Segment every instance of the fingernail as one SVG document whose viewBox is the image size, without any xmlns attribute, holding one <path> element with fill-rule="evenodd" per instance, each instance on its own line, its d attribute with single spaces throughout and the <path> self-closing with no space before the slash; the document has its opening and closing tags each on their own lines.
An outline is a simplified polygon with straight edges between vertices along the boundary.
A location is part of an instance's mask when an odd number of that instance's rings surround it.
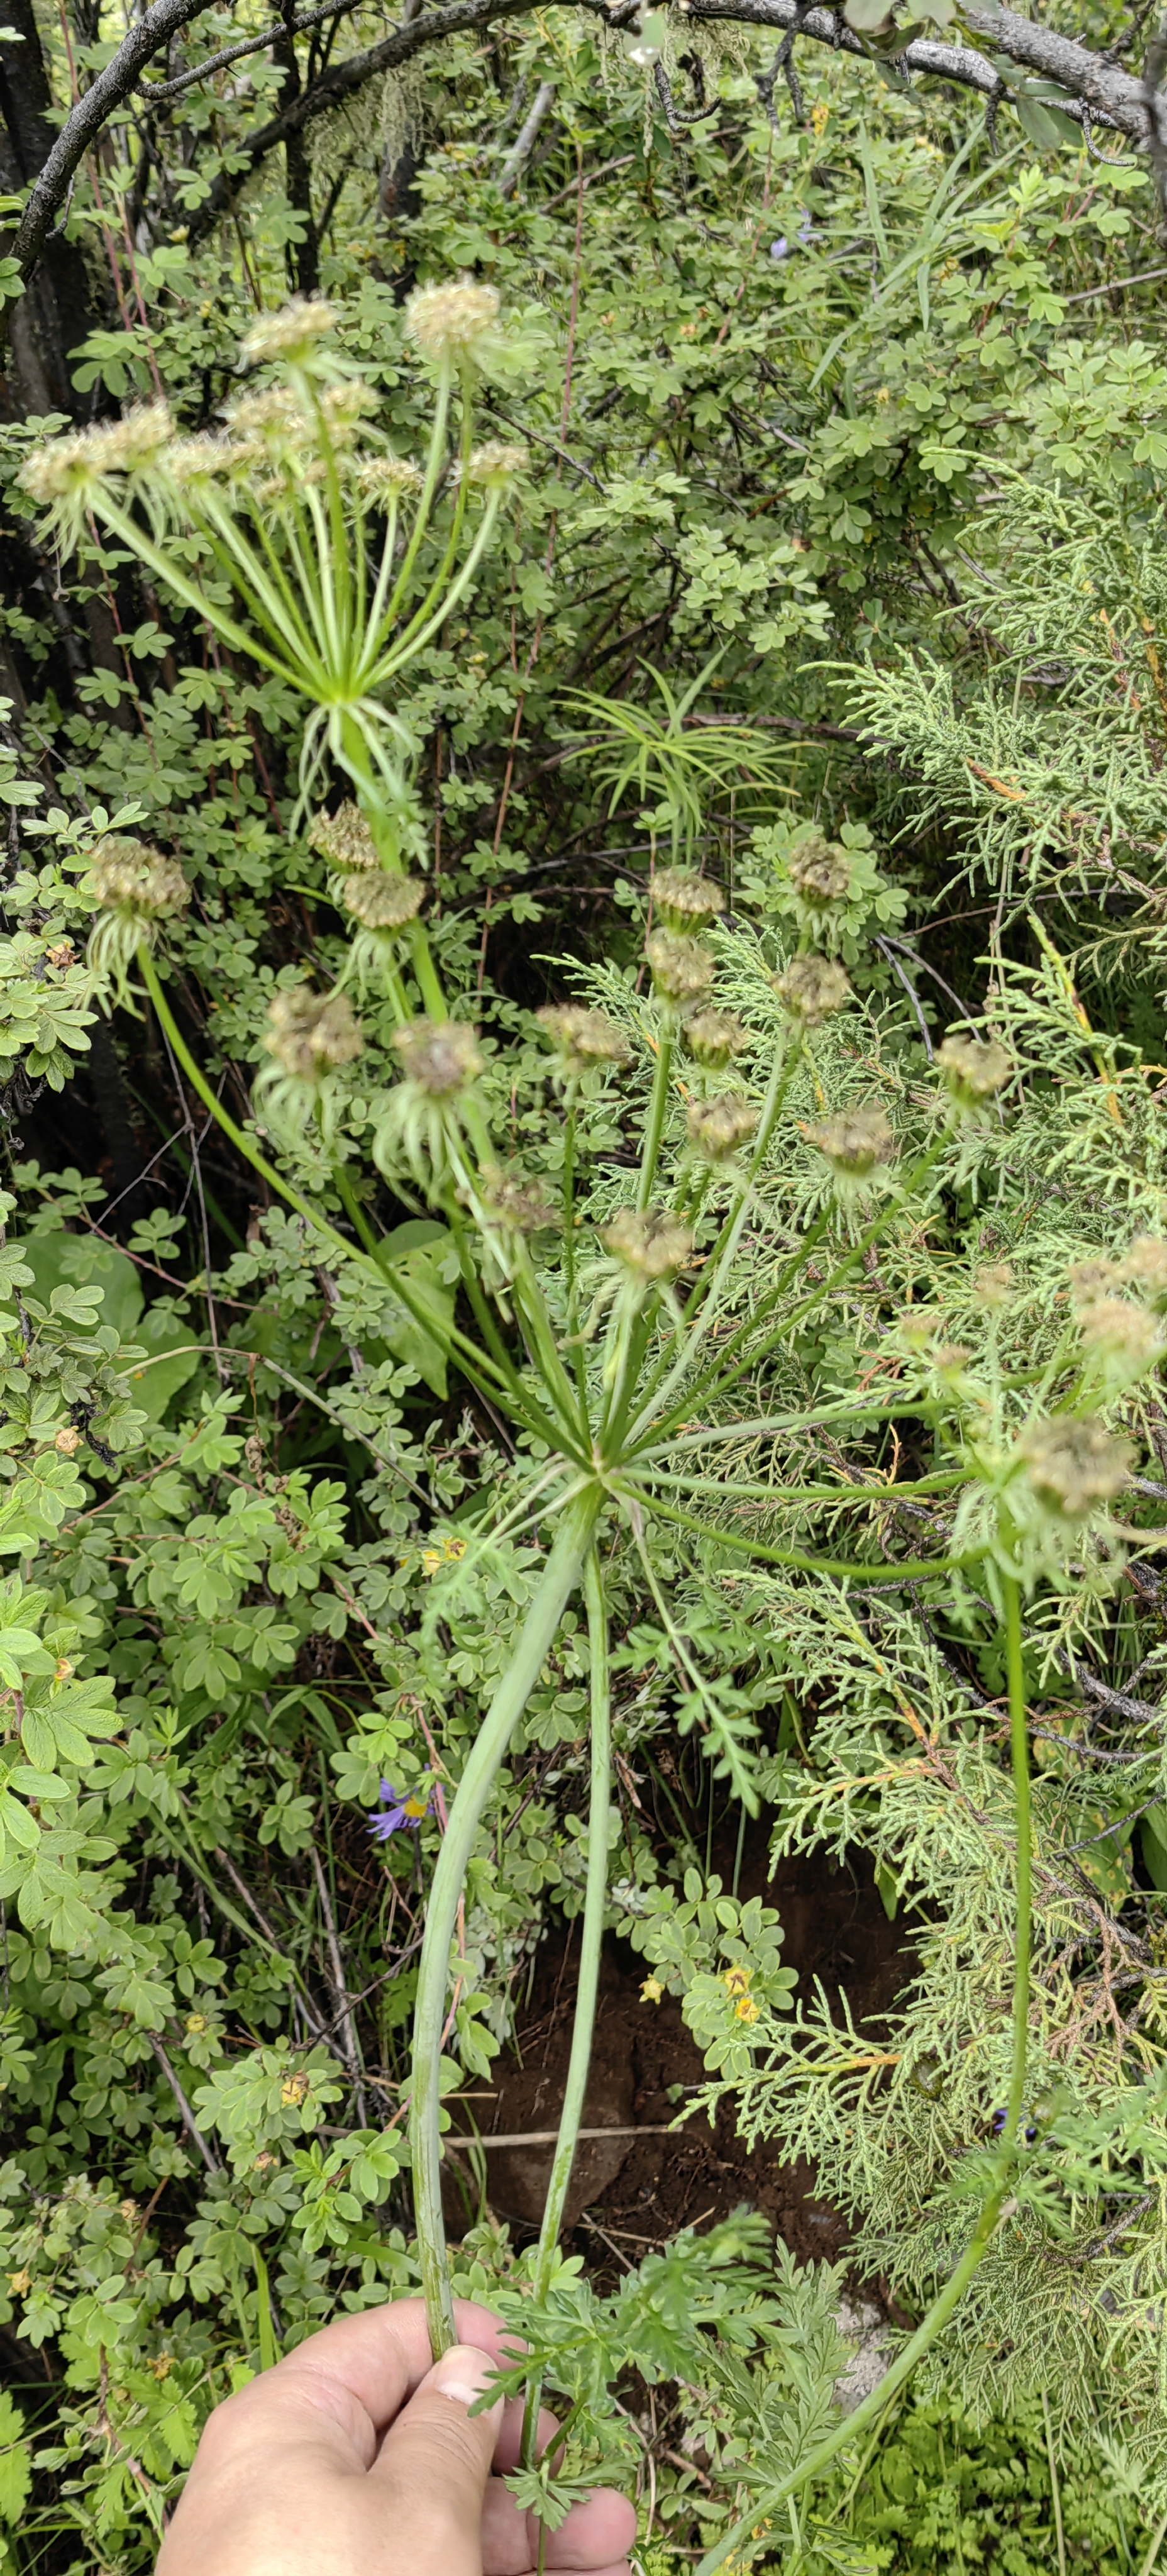
<svg viewBox="0 0 1167 2576">
<path fill-rule="evenodd" d="M 446 2352 L 434 2367 L 430 2377 L 430 2385 L 441 2394 L 468 2407 L 483 2395 L 496 2375 L 497 2366 L 493 2359 L 479 2348 L 459 2345 Z M 494 2412 L 492 2407 L 481 2409 L 483 2413 Z M 502 2391 L 495 2403 L 502 2404 Z"/>
</svg>

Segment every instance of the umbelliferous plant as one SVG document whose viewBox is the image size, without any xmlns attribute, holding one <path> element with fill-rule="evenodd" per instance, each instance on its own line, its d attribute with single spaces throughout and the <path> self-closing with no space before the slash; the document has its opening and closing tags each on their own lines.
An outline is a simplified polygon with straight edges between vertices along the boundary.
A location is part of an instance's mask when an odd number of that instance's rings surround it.
<svg viewBox="0 0 1167 2576">
<path fill-rule="evenodd" d="M 261 1031 L 251 1124 L 236 1121 L 187 1044 L 166 991 L 163 940 L 187 893 L 173 859 L 141 843 L 95 850 L 93 972 L 110 993 L 146 992 L 173 1053 L 213 1119 L 303 1224 L 339 1279 L 406 1318 L 507 1426 L 514 1458 L 499 1497 L 466 1521 L 450 1584 L 468 1580 L 504 1539 L 537 1537 L 546 1550 L 514 1646 L 449 1802 L 426 1913 L 414 2010 L 409 2119 L 418 2248 L 435 2352 L 455 2333 L 441 2191 L 447 2052 L 467 1984 L 465 1890 L 507 1755 L 572 1602 L 582 1599 L 587 1635 L 589 1796 L 576 2025 L 540 2239 L 511 2283 L 524 2346 L 506 2376 L 528 2399 L 520 2492 L 549 2521 L 566 2509 L 575 2471 L 535 2451 L 541 2388 L 567 2396 L 574 2443 L 601 2441 L 619 2369 L 684 2377 L 694 2338 L 708 2328 L 741 2439 L 732 2461 L 745 2510 L 704 2557 L 705 2576 L 787 2509 L 801 2551 L 796 2493 L 868 2427 L 950 2323 L 1014 2213 L 1048 2204 L 1050 2142 L 1095 2197 L 1111 2131 L 1032 2093 L 1030 1701 L 1035 1637 L 1055 1653 L 1114 1591 L 1131 1537 L 1114 1509 L 1132 1473 L 1140 1387 L 1162 1358 L 1163 1242 L 1129 1224 L 1112 1266 L 1036 1332 L 1040 1299 L 936 1249 L 961 1205 L 994 1182 L 1059 993 L 1009 993 L 984 1021 L 952 1030 L 929 1068 L 860 996 L 865 921 L 886 893 L 861 837 L 780 822 L 759 841 L 774 881 L 768 921 L 724 926 L 725 890 L 700 867 L 700 768 L 659 724 L 630 755 L 643 793 L 655 781 L 674 863 L 654 871 L 642 970 L 598 966 L 542 1013 L 543 1058 L 451 1014 L 430 937 L 410 738 L 394 704 L 400 673 L 472 584 L 522 456 L 471 442 L 477 366 L 499 322 L 492 292 L 468 283 L 419 291 L 408 324 L 435 384 L 431 445 L 420 468 L 388 451 L 363 386 L 328 358 L 330 314 L 311 304 L 256 326 L 244 354 L 274 374 L 234 407 L 225 439 L 184 440 L 162 410 L 45 447 L 25 481 L 71 537 L 100 525 L 225 642 L 278 676 L 304 708 L 301 819 L 335 773 L 345 793 L 310 819 L 349 956 L 331 990 L 283 980 Z M 676 1673 L 680 1725 L 744 1811 L 756 1812 L 771 1756 L 709 1633 L 686 1622 L 685 1586 L 822 1585 L 878 1635 L 893 1621 L 986 1628 L 998 1652 L 1004 1725 L 981 1750 L 998 1815 L 1010 1961 L 977 2074 L 993 2095 L 987 2132 L 939 2176 L 933 2240 L 941 2288 L 880 2389 L 846 2422 L 832 2412 L 838 2350 L 823 2285 L 781 2278 L 768 2309 L 750 2231 L 682 2243 L 609 2304 L 584 2298 L 559 2245 L 587 2078 L 610 1884 L 611 1584 L 630 1576 L 657 1619 Z M 758 1918 L 696 1885 L 688 1939 L 629 1915 L 758 2128 L 786 2063 L 788 1992 Z M 442 1302 L 377 1229 L 377 1182 L 442 1226 L 460 1302 Z M 875 1353 L 864 1349 L 857 1301 L 875 1276 L 885 1313 Z M 796 2325 L 814 2359 L 792 2396 L 778 2359 Z M 816 2070 L 817 2030 L 792 2048 L 799 2081 Z M 735 2353 L 729 2266 L 746 2307 Z M 381 1818 L 408 1812 L 387 1780 Z M 719 757 L 751 750 L 727 727 Z"/>
</svg>

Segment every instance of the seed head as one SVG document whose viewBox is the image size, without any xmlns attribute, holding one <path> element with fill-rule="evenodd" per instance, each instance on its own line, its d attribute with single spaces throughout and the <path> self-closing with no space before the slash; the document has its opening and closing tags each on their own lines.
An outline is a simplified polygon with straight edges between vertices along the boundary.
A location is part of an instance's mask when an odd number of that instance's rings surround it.
<svg viewBox="0 0 1167 2576">
<path fill-rule="evenodd" d="M 1052 1509 L 1068 1518 L 1079 1518 L 1118 1495 L 1126 1483 L 1134 1453 L 1130 1443 L 1107 1432 L 1101 1422 L 1066 1418 L 1031 1423 L 1022 1434 L 1019 1443 L 1035 1493 Z"/>
<path fill-rule="evenodd" d="M 632 1050 L 627 1037 L 615 1022 L 602 1012 L 582 1007 L 549 1005 L 539 1009 L 535 1016 L 561 1054 L 565 1074 L 573 1080 L 602 1064 L 623 1065 L 630 1060 Z"/>
<path fill-rule="evenodd" d="M 411 296 L 406 307 L 406 330 L 422 356 L 440 368 L 451 368 L 473 362 L 496 329 L 500 306 L 499 291 L 466 277 L 456 283 L 420 289 Z"/>
<path fill-rule="evenodd" d="M 507 1231 L 525 1236 L 536 1235 L 560 1224 L 558 1213 L 547 1198 L 540 1182 L 514 1172 L 507 1173 L 495 1166 L 483 1174 L 483 1201 L 488 1216 Z"/>
<path fill-rule="evenodd" d="M 322 809 L 314 818 L 307 836 L 311 847 L 323 853 L 336 868 L 349 872 L 379 869 L 380 861 L 370 826 L 356 804 L 346 800 L 332 816 Z"/>
<path fill-rule="evenodd" d="M 999 1309 L 1007 1303 L 1016 1285 L 1015 1274 L 1010 1264 L 1004 1262 L 984 1266 L 975 1274 L 974 1287 L 981 1305 L 991 1310 Z"/>
<path fill-rule="evenodd" d="M 392 455 L 363 454 L 355 460 L 355 479 L 362 496 L 375 506 L 387 508 L 409 495 L 415 495 L 423 489 L 423 477 L 416 467 L 407 460 Z"/>
<path fill-rule="evenodd" d="M 695 939 L 664 930 L 653 932 L 646 943 L 645 953 L 651 968 L 655 992 L 667 1003 L 677 1006 L 702 1000 L 712 984 L 716 970 L 716 961 L 711 951 Z"/>
<path fill-rule="evenodd" d="M 80 508 L 96 485 L 114 473 L 134 473 L 155 462 L 173 437 L 173 424 L 167 404 L 161 402 L 135 408 L 122 419 L 50 441 L 24 465 L 19 479 L 34 501 L 44 507 L 71 503 Z"/>
<path fill-rule="evenodd" d="M 1161 1356 L 1164 1348 L 1161 1328 L 1158 1320 L 1146 1307 L 1112 1296 L 1087 1305 L 1080 1312 L 1079 1323 L 1083 1341 L 1104 1359 L 1117 1363 L 1125 1374 L 1137 1374 Z"/>
<path fill-rule="evenodd" d="M 467 464 L 467 480 L 473 485 L 495 490 L 504 488 L 528 468 L 530 451 L 524 446 L 493 441 L 485 443 L 472 451 Z"/>
<path fill-rule="evenodd" d="M 281 360 L 294 362 L 309 355 L 319 341 L 336 329 L 339 316 L 336 308 L 325 300 L 295 298 L 279 312 L 258 316 L 241 342 L 241 358 L 249 365 L 266 364 Z"/>
<path fill-rule="evenodd" d="M 343 905 L 365 929 L 399 932 L 419 914 L 427 890 L 424 880 L 407 878 L 378 869 L 374 872 L 358 873 L 346 878 L 341 889 Z"/>
<path fill-rule="evenodd" d="M 230 451 L 227 441 L 220 437 L 205 434 L 172 441 L 162 459 L 168 479 L 181 490 L 192 489 L 217 479 L 228 470 Z"/>
<path fill-rule="evenodd" d="M 843 1009 L 852 997 L 852 988 L 844 969 L 836 963 L 812 953 L 794 958 L 782 973 L 773 978 L 773 988 L 790 1018 L 806 1030 L 817 1028 L 826 1018 Z"/>
<path fill-rule="evenodd" d="M 956 1104 L 967 1111 L 980 1111 L 1001 1090 L 1012 1074 L 1013 1066 L 1007 1051 L 998 1041 L 950 1035 L 943 1041 L 936 1054 L 936 1064 Z"/>
<path fill-rule="evenodd" d="M 265 447 L 286 445 L 292 438 L 303 443 L 305 428 L 303 411 L 288 387 L 276 384 L 242 396 L 231 405 L 227 413 L 228 425 L 233 439 L 243 445 L 258 441 Z"/>
<path fill-rule="evenodd" d="M 708 879 L 692 871 L 669 867 L 657 873 L 653 882 L 653 897 L 656 909 L 666 929 L 675 933 L 690 934 L 721 914 L 725 907 L 721 890 Z"/>
<path fill-rule="evenodd" d="M 98 473 L 135 473 L 154 463 L 173 438 L 174 425 L 167 403 L 160 401 L 136 407 L 118 421 L 100 425 L 90 432 L 91 451 Z"/>
<path fill-rule="evenodd" d="M 747 1051 L 751 1043 L 749 1033 L 736 1015 L 719 1013 L 711 1008 L 694 1012 L 684 1023 L 684 1034 L 687 1045 L 696 1062 L 707 1070 L 722 1070 L 738 1055 Z"/>
<path fill-rule="evenodd" d="M 758 1123 L 758 1111 L 742 1094 L 726 1093 L 703 1102 L 690 1104 L 687 1114 L 687 1132 L 692 1149 L 702 1159 L 717 1165 L 728 1160 L 754 1132 Z"/>
<path fill-rule="evenodd" d="M 808 1130 L 808 1140 L 824 1154 L 838 1176 L 846 1180 L 864 1179 L 891 1160 L 894 1153 L 894 1140 L 888 1119 L 880 1106 L 861 1106 L 828 1118 L 820 1127 Z"/>
<path fill-rule="evenodd" d="M 619 1209 L 601 1235 L 606 1248 L 637 1279 L 647 1284 L 672 1277 L 685 1267 L 693 1248 L 693 1233 L 662 1210 Z"/>
<path fill-rule="evenodd" d="M 1167 1296 L 1167 1241 L 1141 1234 L 1132 1241 L 1121 1265 L 1123 1275 L 1155 1300 Z"/>
<path fill-rule="evenodd" d="M 271 1003 L 265 1045 L 287 1074 L 308 1084 L 320 1081 L 326 1073 L 356 1059 L 363 1050 L 363 1037 L 345 994 L 319 995 L 303 986 L 277 992 Z"/>
<path fill-rule="evenodd" d="M 449 1099 L 473 1081 L 481 1070 L 482 1061 L 473 1031 L 466 1023 L 436 1022 L 422 1018 L 395 1032 L 392 1043 L 401 1057 L 407 1078 L 432 1100 Z"/>
<path fill-rule="evenodd" d="M 327 387 L 320 396 L 320 409 L 334 445 L 342 447 L 350 443 L 362 417 L 376 407 L 376 397 L 372 388 L 362 379 L 350 378 Z"/>
<path fill-rule="evenodd" d="M 92 432 L 81 432 L 53 439 L 26 460 L 17 477 L 21 485 L 39 507 L 49 508 L 71 500 L 81 501 L 100 477 L 91 444 Z"/>
<path fill-rule="evenodd" d="M 828 913 L 845 901 L 851 889 L 852 867 L 850 856 L 841 845 L 829 842 L 816 830 L 805 837 L 797 846 L 789 859 L 787 871 L 790 883 L 806 908 L 812 913 Z"/>
<path fill-rule="evenodd" d="M 139 840 L 112 835 L 101 842 L 91 872 L 93 890 L 102 909 L 129 912 L 138 918 L 153 920 L 180 914 L 189 905 L 191 889 L 176 860 Z"/>
<path fill-rule="evenodd" d="M 1068 1274 L 1070 1289 L 1076 1308 L 1081 1309 L 1112 1292 L 1119 1286 L 1121 1274 L 1117 1265 L 1106 1258 L 1096 1258 L 1073 1265 Z"/>
</svg>

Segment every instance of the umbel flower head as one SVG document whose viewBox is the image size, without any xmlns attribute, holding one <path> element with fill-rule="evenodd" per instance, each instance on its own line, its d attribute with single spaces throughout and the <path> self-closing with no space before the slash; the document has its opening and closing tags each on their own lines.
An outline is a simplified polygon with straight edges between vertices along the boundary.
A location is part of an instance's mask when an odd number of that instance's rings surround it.
<svg viewBox="0 0 1167 2576">
<path fill-rule="evenodd" d="M 894 1156 L 894 1138 L 885 1112 L 877 1105 L 860 1105 L 829 1118 L 820 1127 L 807 1129 L 808 1140 L 828 1159 L 842 1192 L 871 1185 Z"/>
<path fill-rule="evenodd" d="M 723 1070 L 738 1055 L 747 1051 L 751 1042 L 749 1033 L 737 1015 L 721 1013 L 710 1008 L 695 1011 L 684 1021 L 684 1037 L 689 1050 L 697 1063 L 707 1070 Z"/>
<path fill-rule="evenodd" d="M 511 1236 L 530 1237 L 560 1225 L 559 1213 L 548 1198 L 539 1180 L 530 1178 L 519 1171 L 490 1167 L 483 1174 L 480 1202 L 487 1224 Z"/>
<path fill-rule="evenodd" d="M 807 954 L 793 959 L 783 972 L 773 978 L 773 988 L 788 1015 L 801 1029 L 809 1031 L 819 1027 L 825 1019 L 844 1008 L 852 997 L 852 988 L 842 965 L 815 954 Z"/>
<path fill-rule="evenodd" d="M 524 446 L 496 441 L 482 443 L 471 452 L 466 469 L 468 483 L 484 489 L 504 489 L 528 468 L 530 451 Z"/>
<path fill-rule="evenodd" d="M 480 361 L 496 333 L 501 301 L 497 289 L 463 276 L 459 282 L 417 289 L 406 304 L 406 330 L 421 355 L 441 372 L 463 369 Z"/>
<path fill-rule="evenodd" d="M 461 1155 L 461 1136 L 465 1097 L 483 1067 L 475 1031 L 466 1023 L 421 1018 L 395 1031 L 392 1042 L 402 1061 L 404 1078 L 392 1091 L 373 1143 L 374 1158 L 387 1178 L 395 1180 L 403 1161 L 422 1190 L 451 1183 L 460 1194 L 472 1199 L 475 1193 Z"/>
<path fill-rule="evenodd" d="M 1014 1068 L 1006 1049 L 997 1041 L 954 1035 L 945 1038 L 936 1054 L 936 1064 L 956 1108 L 967 1116 L 983 1116 L 988 1105 L 1009 1080 Z"/>
<path fill-rule="evenodd" d="M 725 907 L 722 891 L 708 879 L 692 871 L 679 868 L 665 868 L 655 874 L 652 891 L 655 908 L 665 928 L 675 933 L 691 934 L 722 913 Z"/>
<path fill-rule="evenodd" d="M 294 298 L 278 312 L 258 316 L 243 338 L 239 353 L 246 364 L 257 365 L 278 362 L 295 363 L 311 356 L 320 342 L 335 330 L 339 318 L 338 309 L 323 299 Z"/>
<path fill-rule="evenodd" d="M 431 1100 L 444 1101 L 464 1089 L 480 1073 L 482 1062 L 473 1030 L 466 1023 L 436 1022 L 422 1018 L 395 1032 L 392 1043 L 400 1056 L 408 1079 Z"/>
<path fill-rule="evenodd" d="M 176 859 L 135 838 L 111 835 L 100 843 L 88 876 L 88 887 L 101 908 L 88 944 L 88 962 L 96 979 L 111 982 L 117 1001 L 128 1003 L 128 972 L 141 945 L 154 945 L 162 921 L 179 918 L 190 902 L 191 889 Z"/>
<path fill-rule="evenodd" d="M 1079 1309 L 1113 1293 L 1120 1285 L 1121 1273 L 1117 1264 L 1104 1257 L 1098 1257 L 1073 1264 L 1067 1274 L 1074 1305 Z"/>
<path fill-rule="evenodd" d="M 822 833 L 814 829 L 797 843 L 786 864 L 786 877 L 795 897 L 797 917 L 803 929 L 825 930 L 832 926 L 850 894 L 853 873 L 851 858 L 843 845 L 828 842 Z"/>
<path fill-rule="evenodd" d="M 424 880 L 407 878 L 379 870 L 375 872 L 355 874 L 344 879 L 340 892 L 345 909 L 365 928 L 372 931 L 400 933 L 419 913 L 427 891 Z"/>
<path fill-rule="evenodd" d="M 558 1051 L 562 1075 L 566 1080 L 575 1081 L 606 1065 L 625 1065 L 630 1059 L 632 1050 L 627 1036 L 614 1021 L 601 1011 L 580 1006 L 548 1005 L 537 1010 L 536 1019 Z"/>
<path fill-rule="evenodd" d="M 807 904 L 818 909 L 824 909 L 844 901 L 851 885 L 851 866 L 847 851 L 839 844 L 829 843 L 821 833 L 815 831 L 805 836 L 796 847 L 788 861 L 788 873 L 791 884 Z"/>
<path fill-rule="evenodd" d="M 677 1007 L 702 1000 L 712 984 L 716 971 L 716 961 L 711 951 L 698 940 L 661 929 L 651 934 L 646 943 L 645 952 L 651 970 L 655 992 L 665 1004 Z"/>
<path fill-rule="evenodd" d="M 333 1071 L 357 1058 L 362 1051 L 364 1041 L 345 994 L 320 995 L 303 986 L 279 991 L 271 1001 L 265 1045 L 285 1075 L 307 1084 L 317 1084 Z"/>
<path fill-rule="evenodd" d="M 110 836 L 99 845 L 90 874 L 92 887 L 99 903 L 105 908 L 127 909 L 145 922 L 179 914 L 189 905 L 191 889 L 177 860 L 135 838 Z"/>
<path fill-rule="evenodd" d="M 319 851 L 338 869 L 347 872 L 378 869 L 380 861 L 370 825 L 355 803 L 346 800 L 332 816 L 322 809 L 314 818 L 307 835 L 310 846 Z"/>
<path fill-rule="evenodd" d="M 753 1135 L 758 1123 L 758 1111 L 742 1094 L 729 1092 L 705 1101 L 691 1103 L 687 1113 L 688 1140 L 696 1156 L 715 1165 L 725 1162 Z"/>
<path fill-rule="evenodd" d="M 397 506 L 405 496 L 415 497 L 423 488 L 423 476 L 415 465 L 395 455 L 369 453 L 360 455 L 354 462 L 354 479 L 361 497 L 375 506 L 387 511 Z"/>
<path fill-rule="evenodd" d="M 1133 1239 L 1120 1265 L 1122 1275 L 1155 1303 L 1167 1297 L 1167 1241 L 1146 1235 L 1140 1235 Z"/>
<path fill-rule="evenodd" d="M 304 985 L 278 990 L 271 1001 L 264 1044 L 273 1061 L 260 1070 L 254 1086 L 255 1107 L 273 1128 L 301 1129 L 312 1116 L 326 1141 L 334 1130 L 340 1100 L 335 1074 L 359 1056 L 363 1047 L 363 1036 L 344 992 L 319 994 Z"/>
<path fill-rule="evenodd" d="M 19 480 L 32 499 L 49 513 L 53 524 L 69 541 L 76 538 L 102 485 L 116 476 L 131 476 L 154 466 L 173 437 L 173 421 L 167 404 L 161 401 L 132 409 L 124 418 L 46 442 L 23 466 Z"/>
<path fill-rule="evenodd" d="M 1131 1443 L 1110 1433 L 1096 1420 L 1058 1417 L 1028 1424 L 1018 1443 L 1035 1493 L 1046 1506 L 1060 1516 L 1077 1520 L 1117 1496 L 1127 1481 L 1134 1453 Z"/>
<path fill-rule="evenodd" d="M 692 1253 L 694 1237 L 691 1230 L 664 1211 L 650 1208 L 643 1210 L 629 1208 L 619 1209 L 601 1233 L 605 1247 L 638 1284 L 651 1284 L 673 1278 L 684 1268 Z"/>
<path fill-rule="evenodd" d="M 1146 1307 L 1117 1296 L 1099 1298 L 1081 1308 L 1078 1320 L 1083 1341 L 1099 1372 L 1113 1384 L 1123 1384 L 1138 1376 L 1163 1356 L 1165 1347 L 1161 1320 Z"/>
</svg>

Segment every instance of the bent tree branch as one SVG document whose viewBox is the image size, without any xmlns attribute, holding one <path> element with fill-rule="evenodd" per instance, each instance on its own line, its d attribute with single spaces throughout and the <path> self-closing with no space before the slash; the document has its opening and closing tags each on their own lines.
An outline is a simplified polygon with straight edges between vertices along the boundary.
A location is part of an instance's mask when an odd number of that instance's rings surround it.
<svg viewBox="0 0 1167 2576">
<path fill-rule="evenodd" d="M 190 222 L 190 239 L 202 237 L 228 210 L 232 199 L 270 152 L 296 138 L 368 82 L 456 34 L 482 30 L 496 21 L 531 13 L 539 0 L 453 0 L 453 4 L 410 17 L 380 42 L 328 67 L 245 142 L 235 172 L 218 179 Z M 82 158 L 111 116 L 140 85 L 146 65 L 177 31 L 204 13 L 210 0 L 153 0 L 65 122 L 34 184 L 11 249 L 27 284 Z M 1117 130 L 1147 150 L 1151 137 L 1143 81 L 1081 44 L 1006 8 L 989 11 L 970 6 L 965 10 L 969 27 L 1019 70 L 1059 84 L 1067 113 Z M 688 0 L 686 14 L 694 20 L 732 22 L 789 33 L 869 60 L 864 47 L 832 9 L 818 6 L 803 14 L 799 0 Z M 1002 83 L 991 62 L 973 46 L 917 39 L 896 60 L 907 75 L 932 77 L 990 98 L 1001 95 Z M 576 4 L 617 27 L 635 17 L 639 0 L 576 0 Z"/>
</svg>

